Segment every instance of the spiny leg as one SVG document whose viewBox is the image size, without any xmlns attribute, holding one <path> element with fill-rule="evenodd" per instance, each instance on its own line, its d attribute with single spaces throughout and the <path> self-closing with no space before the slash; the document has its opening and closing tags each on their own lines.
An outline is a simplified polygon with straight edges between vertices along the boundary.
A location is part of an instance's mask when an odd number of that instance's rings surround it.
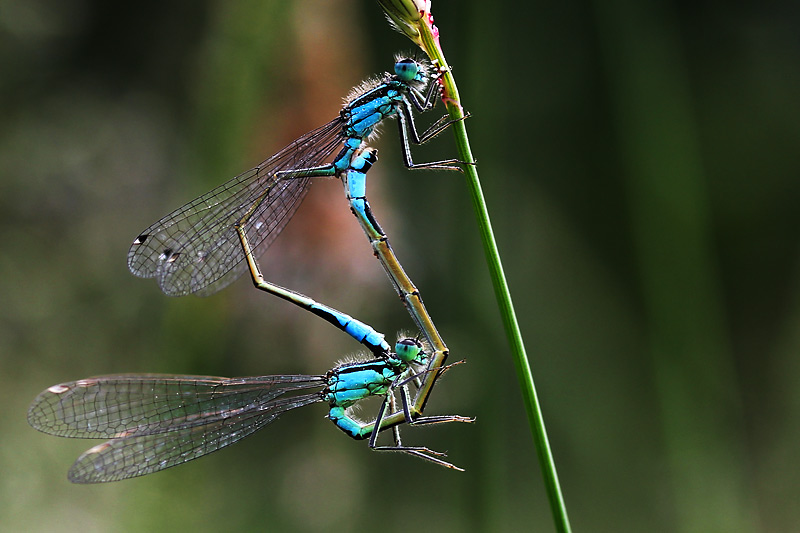
<svg viewBox="0 0 800 533">
<path fill-rule="evenodd" d="M 408 390 L 408 384 L 413 382 L 418 389 L 422 385 L 421 376 L 426 376 L 434 372 L 437 379 L 454 366 L 464 363 L 464 360 L 460 360 L 453 363 L 433 369 L 427 368 L 402 379 L 398 378 L 392 387 L 400 389 L 403 408 L 403 413 L 406 422 L 410 425 L 419 425 L 455 422 L 474 423 L 475 417 L 466 417 L 459 415 L 444 415 L 422 416 L 422 410 L 411 403 Z"/>
<path fill-rule="evenodd" d="M 374 429 L 370 436 L 369 443 L 369 447 L 376 451 L 384 451 L 405 453 L 428 461 L 438 465 L 460 471 L 465 470 L 439 458 L 446 457 L 446 453 L 442 452 L 438 452 L 422 446 L 403 446 L 400 436 L 399 426 L 395 425 L 392 429 L 394 446 L 379 446 L 377 443 L 377 437 L 381 423 L 388 407 L 390 411 L 395 411 L 395 402 L 392 388 L 387 393 L 381 405 L 375 422 Z"/>
<path fill-rule="evenodd" d="M 406 105 L 400 105 L 397 114 L 403 156 L 405 167 L 412 170 L 421 169 L 434 169 L 456 171 L 463 171 L 458 165 L 465 164 L 457 159 L 448 159 L 431 162 L 421 163 L 414 163 L 411 153 L 411 143 L 419 145 L 434 137 L 457 120 L 447 121 L 435 128 L 432 134 L 429 134 L 430 129 L 421 137 L 417 131 L 414 121 L 410 106 Z M 444 119 L 443 116 L 434 126 Z"/>
</svg>

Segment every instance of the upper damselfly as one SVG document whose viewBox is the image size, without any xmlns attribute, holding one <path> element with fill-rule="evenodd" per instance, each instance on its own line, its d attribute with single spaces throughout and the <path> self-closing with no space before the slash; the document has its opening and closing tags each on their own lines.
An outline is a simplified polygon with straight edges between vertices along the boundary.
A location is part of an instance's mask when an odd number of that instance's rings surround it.
<svg viewBox="0 0 800 533">
<path fill-rule="evenodd" d="M 212 294 L 235 280 L 248 268 L 236 229 L 238 223 L 246 233 L 253 253 L 257 255 L 272 243 L 294 214 L 306 192 L 311 178 L 337 175 L 348 167 L 354 154 L 363 149 L 368 138 L 376 133 L 376 126 L 386 118 L 397 117 L 405 165 L 409 168 L 458 169 L 456 159 L 414 164 L 409 145 L 425 143 L 452 122 L 443 117 L 422 134 L 417 133 L 412 111 L 424 112 L 435 105 L 441 72 L 419 60 L 399 57 L 395 64 L 395 72 L 363 83 L 352 91 L 338 117 L 324 125 L 302 136 L 260 164 L 172 212 L 139 234 L 128 252 L 128 268 L 137 276 L 156 279 L 162 291 L 169 295 Z"/>
</svg>

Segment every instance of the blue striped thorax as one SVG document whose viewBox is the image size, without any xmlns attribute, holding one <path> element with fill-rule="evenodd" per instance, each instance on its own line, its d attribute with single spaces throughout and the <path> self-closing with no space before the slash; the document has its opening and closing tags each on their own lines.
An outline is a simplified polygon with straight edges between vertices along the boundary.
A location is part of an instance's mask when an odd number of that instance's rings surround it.
<svg viewBox="0 0 800 533">
<path fill-rule="evenodd" d="M 366 438 L 370 433 L 368 426 L 355 419 L 345 411 L 355 403 L 370 396 L 386 395 L 412 363 L 423 363 L 426 357 L 421 342 L 413 337 L 398 340 L 395 346 L 395 352 L 385 359 L 376 359 L 360 362 L 346 363 L 335 368 L 326 375 L 327 386 L 321 393 L 322 399 L 330 404 L 328 417 L 334 424 L 350 436 L 357 439 Z"/>
<path fill-rule="evenodd" d="M 407 338 L 398 341 L 395 346 L 395 352 L 385 359 L 376 359 L 360 362 L 345 363 L 331 370 L 326 376 L 327 386 L 322 392 L 323 397 L 331 406 L 348 407 L 355 402 L 368 396 L 385 394 L 394 381 L 405 372 L 411 363 L 423 363 L 425 356 L 422 345 L 417 339 Z"/>
</svg>

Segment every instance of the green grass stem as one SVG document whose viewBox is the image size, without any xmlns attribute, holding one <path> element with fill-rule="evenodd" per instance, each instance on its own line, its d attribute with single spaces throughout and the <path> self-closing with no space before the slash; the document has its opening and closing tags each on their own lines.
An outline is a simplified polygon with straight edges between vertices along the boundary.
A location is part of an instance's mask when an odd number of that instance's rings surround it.
<svg viewBox="0 0 800 533">
<path fill-rule="evenodd" d="M 464 170 L 496 297 L 507 337 L 511 346 L 512 355 L 536 449 L 557 531 L 562 532 L 571 531 L 567 513 L 534 382 L 530 366 L 503 268 L 478 174 L 478 169 L 471 151 L 465 120 L 459 120 L 453 127 L 459 158 L 466 163 Z M 445 68 L 444 81 L 444 99 L 448 112 L 453 120 L 465 117 L 456 84 L 437 39 L 423 16 L 417 26 L 424 49 L 430 58 Z"/>
</svg>

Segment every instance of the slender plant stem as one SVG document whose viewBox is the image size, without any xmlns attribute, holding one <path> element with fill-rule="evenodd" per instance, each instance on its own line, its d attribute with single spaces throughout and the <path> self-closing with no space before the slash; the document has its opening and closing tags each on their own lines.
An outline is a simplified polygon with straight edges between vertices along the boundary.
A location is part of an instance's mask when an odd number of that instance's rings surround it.
<svg viewBox="0 0 800 533">
<path fill-rule="evenodd" d="M 546 487 L 556 527 L 559 532 L 571 532 L 566 508 L 561 491 L 559 481 L 523 340 L 506 280 L 475 163 L 470 147 L 464 120 L 460 120 L 453 125 L 459 158 L 466 163 L 465 173 L 496 297 L 500 310 L 505 330 L 511 346 L 514 362 Z M 443 98 L 451 118 L 458 119 L 464 117 L 457 88 L 452 73 L 448 67 L 437 38 L 431 31 L 431 25 L 423 23 L 417 25 L 425 52 L 445 70 Z"/>
</svg>

